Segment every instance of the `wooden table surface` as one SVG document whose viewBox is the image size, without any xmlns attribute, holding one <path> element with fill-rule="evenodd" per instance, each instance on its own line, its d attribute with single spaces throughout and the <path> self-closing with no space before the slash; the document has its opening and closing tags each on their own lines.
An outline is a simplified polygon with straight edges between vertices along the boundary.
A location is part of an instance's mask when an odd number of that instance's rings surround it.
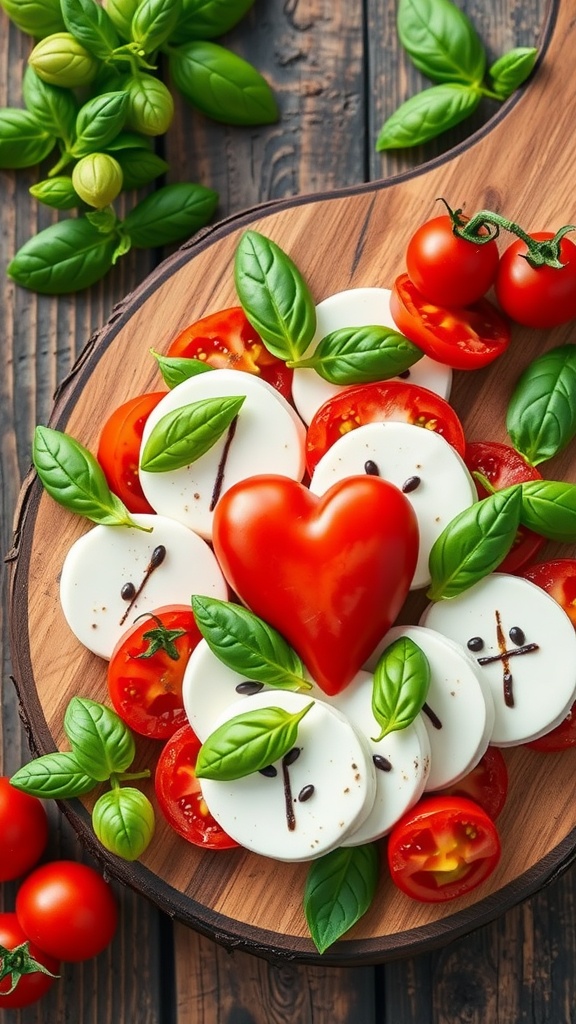
<svg viewBox="0 0 576 1024">
<path fill-rule="evenodd" d="M 275 965 L 240 952 L 231 953 L 165 916 L 146 900 L 114 883 L 121 909 L 119 932 L 110 948 L 93 961 L 63 967 L 62 977 L 43 1002 L 22 1012 L 4 1010 L 6 1024 L 308 1024 L 518 1024 L 565 1024 L 576 1021 L 576 943 L 574 923 L 576 867 L 536 897 L 468 937 L 416 958 L 373 967 L 346 968 Z M 222 42 L 255 63 L 274 86 L 282 114 L 278 125 L 243 129 L 212 124 L 180 102 L 170 131 L 158 143 L 170 165 L 167 181 L 198 180 L 220 192 L 219 219 L 269 200 L 332 189 L 402 173 L 461 143 L 496 111 L 488 101 L 471 119 L 446 137 L 414 151 L 385 156 L 374 151 L 378 127 L 403 99 L 426 84 L 401 52 L 396 34 L 394 0 L 336 3 L 332 0 L 257 0 L 251 12 Z M 91 335 L 123 297 L 168 253 L 145 251 L 127 255 L 102 283 L 77 296 L 39 297 L 0 278 L 0 341 L 4 356 L 0 382 L 1 524 L 3 553 L 11 547 L 12 519 L 21 481 L 30 464 L 30 445 L 34 424 L 48 421 L 54 392 Z M 546 0 L 459 0 L 481 34 L 492 59 L 514 45 L 535 45 L 546 14 Z M 51 222 L 53 214 L 30 198 L 27 188 L 38 179 L 37 169 L 0 173 L 1 270 L 24 240 Z M 3 579 L 0 768 L 9 775 L 30 757 L 10 677 L 5 573 Z M 0 13 L 0 106 L 21 106 L 21 81 L 31 42 Z M 50 856 L 86 859 L 85 853 L 56 807 L 51 807 Z M 0 886 L 3 909 L 13 909 L 16 884 Z M 464 181 L 461 196 L 449 197 L 456 206 L 466 199 Z"/>
</svg>

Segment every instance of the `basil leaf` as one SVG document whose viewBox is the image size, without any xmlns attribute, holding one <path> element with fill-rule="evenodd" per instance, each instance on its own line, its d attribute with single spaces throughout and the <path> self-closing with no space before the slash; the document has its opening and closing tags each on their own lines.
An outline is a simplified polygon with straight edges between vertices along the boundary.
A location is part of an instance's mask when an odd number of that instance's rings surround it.
<svg viewBox="0 0 576 1024">
<path fill-rule="evenodd" d="M 514 446 L 528 462 L 535 466 L 559 453 L 576 435 L 576 345 L 566 344 L 545 352 L 528 365 L 518 379 L 509 402 L 506 419 L 507 430 Z"/>
<path fill-rule="evenodd" d="M 131 38 L 147 53 L 151 53 L 159 48 L 172 34 L 179 21 L 181 10 L 181 0 L 142 0 L 134 14 L 131 25 Z"/>
<path fill-rule="evenodd" d="M 390 732 L 404 729 L 411 724 L 421 710 L 428 692 L 430 681 L 430 668 L 428 660 L 419 646 L 410 637 L 399 637 L 384 650 L 376 666 L 373 677 L 372 710 L 374 717 L 381 728 L 381 732 L 373 742 L 377 742 Z"/>
<path fill-rule="evenodd" d="M 190 237 L 210 220 L 216 209 L 218 202 L 218 194 L 212 190 L 196 184 L 179 183 L 166 186 L 156 191 L 137 204 L 128 214 L 123 222 L 123 226 L 130 236 L 133 245 L 138 248 L 171 244 Z"/>
<path fill-rule="evenodd" d="M 136 526 L 124 505 L 110 490 L 103 471 L 94 456 L 76 440 L 61 432 L 48 427 L 37 426 L 35 430 L 32 455 L 35 468 L 46 491 L 52 498 L 64 507 L 97 523 L 111 525 Z"/>
<path fill-rule="evenodd" d="M 214 369 L 215 368 L 199 359 L 182 357 L 170 357 L 162 355 L 151 350 L 153 355 L 157 361 L 159 368 L 165 384 L 171 389 L 194 376 Z"/>
<path fill-rule="evenodd" d="M 167 162 L 153 152 L 147 149 L 137 149 L 131 148 L 124 151 L 115 151 L 113 155 L 121 167 L 123 178 L 123 190 L 142 188 L 167 171 L 169 166 Z"/>
<path fill-rule="evenodd" d="M 124 772 L 133 762 L 135 755 L 135 743 L 131 732 L 116 712 L 102 704 L 87 698 L 75 697 L 69 702 L 64 719 L 64 730 L 81 769 L 93 778 L 102 781 L 109 779 L 112 774 Z"/>
<path fill-rule="evenodd" d="M 0 0 L 0 5 L 18 28 L 38 39 L 57 33 L 65 29 L 65 25 L 61 13 L 60 0 Z"/>
<path fill-rule="evenodd" d="M 78 106 L 73 92 L 69 89 L 62 88 L 43 81 L 36 73 L 32 67 L 28 65 L 23 80 L 23 98 L 27 108 L 46 132 L 63 140 L 67 143 L 71 142 L 74 135 Z"/>
<path fill-rule="evenodd" d="M 177 25 L 169 40 L 173 45 L 195 39 L 202 40 L 210 39 L 224 34 L 234 27 L 254 4 L 254 0 L 183 0 L 181 14 Z"/>
<path fill-rule="evenodd" d="M 122 131 L 107 143 L 106 147 L 106 151 L 116 155 L 117 151 L 121 151 L 131 149 L 141 150 L 145 148 L 149 151 L 152 151 L 154 144 L 152 137 L 146 136 L 136 132 Z"/>
<path fill-rule="evenodd" d="M 520 85 L 524 83 L 533 70 L 539 51 L 535 48 L 518 47 L 513 49 L 506 53 L 493 63 L 489 69 L 489 75 L 493 91 L 503 100 L 512 94 Z"/>
<path fill-rule="evenodd" d="M 102 6 L 92 0 L 61 0 L 62 15 L 67 29 L 91 54 L 102 60 L 106 60 L 112 57 L 114 49 L 121 43 L 113 23 L 109 16 Z"/>
<path fill-rule="evenodd" d="M 34 115 L 28 111 L 15 108 L 0 109 L 0 169 L 19 169 L 33 166 L 39 163 L 47 157 L 53 149 L 56 143 L 55 138 L 39 123 Z"/>
<path fill-rule="evenodd" d="M 126 116 L 128 105 L 128 96 L 126 92 L 119 91 L 106 93 L 95 97 L 84 104 L 79 111 L 76 122 L 76 139 L 73 145 L 71 152 L 74 157 L 80 157 L 104 149 L 107 145 L 122 129 Z"/>
<path fill-rule="evenodd" d="M 312 355 L 300 360 L 286 362 L 289 367 L 312 367 L 324 379 L 336 385 L 347 385 L 368 383 L 393 377 L 407 369 L 424 356 L 422 350 L 398 332 L 386 327 L 376 325 L 357 328 L 343 328 L 330 333 L 321 340 Z"/>
<path fill-rule="evenodd" d="M 450 0 L 399 0 L 397 16 L 397 28 L 400 41 L 418 70 L 435 82 L 448 82 L 480 85 L 484 75 L 486 63 L 486 55 L 481 41 L 469 18 Z"/>
<path fill-rule="evenodd" d="M 304 911 L 312 938 L 319 952 L 323 952 L 346 933 L 368 910 L 373 900 L 377 887 L 379 863 L 376 843 L 353 847 L 339 847 L 313 862 L 309 869 L 304 890 Z"/>
<path fill-rule="evenodd" d="M 463 85 L 447 83 L 423 90 L 406 100 L 386 121 L 379 132 L 376 142 L 376 151 L 410 147 L 426 142 L 458 124 L 474 112 L 480 102 L 481 95 L 479 91 Z"/>
<path fill-rule="evenodd" d="M 455 597 L 496 569 L 511 547 L 519 525 L 522 502 L 521 485 L 515 485 L 492 494 L 466 509 L 450 521 L 434 543 L 430 553 L 429 564 L 432 581 L 427 596 L 432 600 Z"/>
<path fill-rule="evenodd" d="M 28 240 L 18 251 L 7 267 L 7 273 L 19 285 L 46 294 L 65 294 L 87 288 L 101 278 L 112 266 L 114 252 L 117 242 L 116 233 L 103 234 L 85 218 L 63 220 L 51 225 Z"/>
<path fill-rule="evenodd" d="M 148 472 L 163 472 L 176 470 L 184 467 L 195 461 L 211 449 L 237 416 L 246 396 L 227 396 L 222 398 L 203 399 L 171 411 L 161 418 L 152 430 L 144 447 L 141 457 L 141 468 Z"/>
<path fill-rule="evenodd" d="M 154 810 L 150 801 L 142 792 L 135 788 L 115 786 L 112 790 L 105 793 L 96 801 L 92 814 L 92 822 L 95 834 L 104 847 L 114 854 L 128 861 L 134 861 L 146 850 L 154 834 L 155 824 Z"/>
<path fill-rule="evenodd" d="M 196 777 L 225 781 L 239 779 L 266 767 L 284 756 L 296 743 L 299 723 L 313 705 L 313 701 L 300 712 L 292 714 L 279 707 L 271 707 L 245 712 L 225 722 L 209 735 L 199 750 L 195 771 Z"/>
<path fill-rule="evenodd" d="M 576 542 L 576 485 L 568 483 L 544 480 L 526 481 L 520 485 L 522 500 L 520 519 L 523 525 L 551 540 L 562 542 L 572 543 Z"/>
<path fill-rule="evenodd" d="M 250 230 L 243 234 L 236 249 L 234 269 L 235 283 L 240 302 L 249 321 L 261 337 L 269 351 L 280 359 L 297 359 L 306 349 L 312 340 L 316 327 L 316 314 L 314 301 L 298 268 L 278 245 L 258 232 Z"/>
<path fill-rule="evenodd" d="M 59 176 L 52 178 L 48 178 L 29 187 L 30 194 L 40 202 L 55 209 L 66 210 L 77 208 L 83 205 L 82 201 L 76 192 L 69 176 Z"/>
<path fill-rule="evenodd" d="M 276 630 L 246 608 L 233 603 L 202 596 L 194 595 L 192 599 L 192 608 L 200 632 L 217 658 L 234 671 L 251 679 L 274 687 L 292 690 L 311 689 L 311 684 L 305 679 L 303 663 L 296 653 Z"/>
<path fill-rule="evenodd" d="M 130 42 L 132 38 L 131 33 L 131 29 L 132 19 L 141 0 L 103 0 L 103 5 L 116 30 L 125 41 Z"/>
<path fill-rule="evenodd" d="M 40 798 L 66 799 L 83 795 L 96 787 L 96 779 L 86 773 L 81 767 L 74 753 L 70 752 L 56 752 L 39 757 L 20 768 L 10 779 L 10 783 L 20 790 Z"/>
<path fill-rule="evenodd" d="M 223 47 L 209 41 L 195 40 L 169 51 L 169 68 L 174 84 L 190 103 L 208 117 L 232 125 L 257 125 L 277 122 L 279 114 L 277 104 L 271 88 L 262 76 L 250 63 Z"/>
</svg>

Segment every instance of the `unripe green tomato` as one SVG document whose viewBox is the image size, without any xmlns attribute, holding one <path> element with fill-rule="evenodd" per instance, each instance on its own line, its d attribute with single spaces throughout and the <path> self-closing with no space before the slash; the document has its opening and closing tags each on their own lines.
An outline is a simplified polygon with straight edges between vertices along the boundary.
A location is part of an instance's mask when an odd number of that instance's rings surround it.
<svg viewBox="0 0 576 1024">
<path fill-rule="evenodd" d="M 36 38 L 41 39 L 48 35 L 62 31 L 66 28 L 61 11 L 60 0 L 0 0 L 0 4 L 17 27 Z"/>
<path fill-rule="evenodd" d="M 152 136 L 163 134 L 169 129 L 174 113 L 174 104 L 172 96 L 169 90 L 162 81 L 148 74 L 143 74 L 130 77 L 125 84 L 125 88 L 129 95 L 128 113 L 125 123 L 125 128 Z"/>
<path fill-rule="evenodd" d="M 51 34 L 37 44 L 30 55 L 28 62 L 34 69 L 38 76 L 47 83 L 63 87 L 72 88 L 87 85 L 95 78 L 101 63 L 87 51 L 69 32 Z"/>
<path fill-rule="evenodd" d="M 131 41 L 132 37 L 131 32 L 131 26 L 133 17 L 141 1 L 142 0 L 104 0 L 103 5 L 106 11 L 118 32 L 124 40 Z"/>
<path fill-rule="evenodd" d="M 121 191 L 123 182 L 123 176 L 121 168 L 117 160 L 109 154 L 103 153 L 92 153 L 79 160 L 72 172 L 72 182 L 74 189 L 83 201 L 97 209 L 102 209 L 111 204 Z"/>
</svg>

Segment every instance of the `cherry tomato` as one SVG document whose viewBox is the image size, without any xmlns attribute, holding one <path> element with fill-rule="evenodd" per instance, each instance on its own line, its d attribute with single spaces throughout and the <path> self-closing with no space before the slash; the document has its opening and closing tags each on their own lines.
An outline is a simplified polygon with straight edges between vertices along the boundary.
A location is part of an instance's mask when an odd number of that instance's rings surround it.
<svg viewBox="0 0 576 1024">
<path fill-rule="evenodd" d="M 39 799 L 19 790 L 11 784 L 7 777 L 0 777 L 0 882 L 16 879 L 24 875 L 37 863 L 45 849 L 48 839 L 48 821 L 44 806 Z"/>
<path fill-rule="evenodd" d="M 522 576 L 542 588 L 557 601 L 568 615 L 576 629 L 576 559 L 566 558 L 560 558 L 538 563 L 527 568 L 522 572 Z"/>
<path fill-rule="evenodd" d="M 559 258 L 564 265 L 561 269 L 547 266 L 534 267 L 526 260 L 527 246 L 521 239 L 515 240 L 502 254 L 495 284 L 496 297 L 501 307 L 507 315 L 520 324 L 536 328 L 550 328 L 567 322 L 576 317 L 576 244 L 566 237 L 562 237 Z M 554 238 L 553 232 L 535 232 L 531 235 L 535 240 L 542 241 Z"/>
<path fill-rule="evenodd" d="M 145 613 L 121 637 L 112 653 L 108 666 L 108 690 L 113 707 L 130 728 L 142 735 L 156 739 L 169 739 L 187 720 L 182 701 L 182 678 L 191 653 L 201 638 L 191 607 L 184 605 L 164 606 L 152 613 Z"/>
<path fill-rule="evenodd" d="M 118 914 L 116 902 L 110 887 L 97 871 L 86 865 L 73 861 L 61 860 L 49 862 L 36 868 L 21 884 L 16 896 L 16 913 L 20 926 L 33 943 L 50 955 L 63 961 L 76 962 L 96 956 L 106 948 L 115 934 Z"/>
<path fill-rule="evenodd" d="M 0 982 L 0 1009 L 18 1009 L 28 1006 L 42 998 L 55 982 L 60 966 L 59 961 L 38 948 L 28 937 L 20 925 L 16 913 L 0 913 L 0 969 L 3 974 L 9 965 L 14 968 L 14 973 L 7 974 Z M 9 955 L 11 951 L 15 950 L 27 943 L 27 949 L 20 950 L 17 956 L 23 955 L 27 961 L 15 965 L 11 960 Z M 45 973 L 40 969 L 34 970 L 36 964 L 50 973 Z M 17 985 L 10 991 L 15 980 Z"/>
<path fill-rule="evenodd" d="M 316 465 L 328 449 L 342 436 L 358 426 L 377 421 L 390 420 L 414 424 L 439 433 L 463 456 L 465 449 L 464 431 L 456 413 L 446 401 L 432 391 L 414 384 L 392 380 L 348 387 L 325 402 L 314 415 L 308 428 L 306 443 L 307 470 L 312 473 Z"/>
<path fill-rule="evenodd" d="M 486 366 L 505 351 L 509 344 L 511 335 L 509 326 L 500 312 L 486 299 L 481 299 L 467 307 L 451 308 L 431 303 L 419 292 L 406 273 L 396 279 L 391 293 L 390 306 L 393 318 L 399 330 L 430 357 L 455 369 L 472 370 Z"/>
<path fill-rule="evenodd" d="M 290 398 L 293 371 L 268 351 L 260 337 L 247 319 L 241 307 L 237 306 L 220 311 L 207 316 L 184 329 L 171 344 L 168 350 L 168 356 L 199 359 L 216 368 L 238 369 L 258 375 L 273 386 L 286 398 Z"/>
<path fill-rule="evenodd" d="M 449 795 L 461 796 L 474 800 L 494 821 L 505 805 L 508 788 L 508 773 L 505 760 L 499 748 L 489 746 L 479 763 L 465 776 L 459 781 L 441 792 L 440 796 Z"/>
<path fill-rule="evenodd" d="M 576 746 L 576 702 L 572 706 L 565 719 L 555 728 L 545 735 L 526 744 L 527 747 L 545 753 L 554 753 L 563 751 Z"/>
<path fill-rule="evenodd" d="M 471 442 L 466 445 L 465 461 L 471 473 L 479 472 L 486 478 L 496 491 L 511 485 L 542 478 L 538 470 L 526 462 L 520 453 L 508 445 L 496 442 Z M 533 559 L 545 544 L 545 538 L 521 525 L 518 530 L 512 547 L 499 566 L 498 571 L 509 573 L 517 573 Z M 485 497 L 487 492 L 476 479 L 477 490 L 480 498 Z"/>
<path fill-rule="evenodd" d="M 455 234 L 452 219 L 448 214 L 432 219 L 419 227 L 408 243 L 406 254 L 406 263 L 408 274 L 414 285 L 429 302 L 449 308 L 467 306 L 479 300 L 493 284 L 498 270 L 499 252 L 496 242 L 492 240 L 479 244 L 464 239 Z"/>
<path fill-rule="evenodd" d="M 138 476 L 139 454 L 145 423 L 150 413 L 167 392 L 156 392 L 135 397 L 118 407 L 106 421 L 100 435 L 97 456 L 110 488 L 124 503 L 132 513 L 154 513 L 143 493 Z"/>
<path fill-rule="evenodd" d="M 195 767 L 201 743 L 189 725 L 183 725 L 165 745 L 158 761 L 155 776 L 155 791 L 161 811 L 172 828 L 187 841 L 203 848 L 217 850 L 234 848 L 239 845 L 220 826 L 212 816 L 203 798 L 199 782 L 195 775 Z"/>
<path fill-rule="evenodd" d="M 388 863 L 393 882 L 408 896 L 426 902 L 441 902 L 461 896 L 471 891 L 489 876 L 497 865 L 500 855 L 500 840 L 495 824 L 485 811 L 474 801 L 460 796 L 440 795 L 423 799 L 396 824 L 389 835 L 388 848 Z"/>
</svg>

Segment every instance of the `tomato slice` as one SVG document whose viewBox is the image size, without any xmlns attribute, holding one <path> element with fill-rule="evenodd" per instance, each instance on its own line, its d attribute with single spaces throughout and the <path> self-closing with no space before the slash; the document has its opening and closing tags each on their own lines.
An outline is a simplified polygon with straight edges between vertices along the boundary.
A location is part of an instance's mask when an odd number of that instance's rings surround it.
<svg viewBox="0 0 576 1024">
<path fill-rule="evenodd" d="M 140 734 L 155 739 L 168 739 L 187 721 L 182 698 L 182 682 L 185 669 L 191 653 L 201 638 L 191 607 L 184 605 L 171 605 L 143 615 L 121 637 L 112 654 L 108 667 L 108 688 L 110 699 L 116 711 L 131 728 Z"/>
<path fill-rule="evenodd" d="M 466 894 L 483 882 L 494 870 L 500 858 L 500 839 L 494 822 L 478 804 L 467 798 L 449 795 L 440 795 L 423 799 L 394 826 L 388 839 L 388 861 L 392 880 L 406 895 L 424 902 L 443 902 Z"/>
<path fill-rule="evenodd" d="M 236 306 L 211 314 L 188 326 L 172 342 L 168 350 L 169 357 L 197 358 L 216 368 L 238 369 L 260 376 L 278 390 L 285 398 L 290 399 L 293 371 L 267 350 L 261 338 L 249 322 L 241 306 Z"/>
<path fill-rule="evenodd" d="M 576 746 L 576 703 L 574 703 L 571 708 L 566 717 L 557 727 L 545 735 L 525 745 L 531 749 L 545 753 L 552 753 L 561 752 Z"/>
<path fill-rule="evenodd" d="M 530 480 L 542 479 L 540 472 L 534 467 L 527 463 L 521 454 L 508 445 L 497 442 L 487 442 L 480 441 L 467 443 L 464 459 L 471 473 L 478 472 L 485 477 L 495 490 Z M 514 574 L 520 572 L 530 561 L 534 559 L 545 543 L 545 538 L 521 525 L 517 532 L 512 547 L 498 567 L 498 571 Z M 477 489 L 480 499 L 488 493 L 476 479 Z"/>
<path fill-rule="evenodd" d="M 218 850 L 235 848 L 239 845 L 223 830 L 210 813 L 202 795 L 200 784 L 195 775 L 195 767 L 201 743 L 188 723 L 179 729 L 163 748 L 157 766 L 155 776 L 155 791 L 162 814 L 177 833 L 189 842 L 207 849 Z"/>
<path fill-rule="evenodd" d="M 154 392 L 132 398 L 115 410 L 105 423 L 100 435 L 97 456 L 111 490 L 121 499 L 129 510 L 134 513 L 153 513 L 154 509 L 150 505 L 145 497 L 140 484 L 138 473 L 140 447 L 145 424 L 150 413 L 167 392 Z"/>
<path fill-rule="evenodd" d="M 406 273 L 398 277 L 393 285 L 390 302 L 391 313 L 399 330 L 430 357 L 455 369 L 470 370 L 486 366 L 505 351 L 509 345 L 511 334 L 509 324 L 493 304 L 484 298 L 466 307 L 445 307 L 432 304 L 418 291 Z"/>
<path fill-rule="evenodd" d="M 568 615 L 576 629 L 576 559 L 566 558 L 560 558 L 538 563 L 525 569 L 522 573 L 523 577 L 538 585 L 557 601 Z"/>
<path fill-rule="evenodd" d="M 499 748 L 490 745 L 478 764 L 464 777 L 453 785 L 443 790 L 440 795 L 453 795 L 465 797 L 473 800 L 482 807 L 492 820 L 496 819 L 505 805 L 508 789 L 508 773 L 504 757 Z"/>
<path fill-rule="evenodd" d="M 443 436 L 463 458 L 465 450 L 464 431 L 456 412 L 442 397 L 419 385 L 393 380 L 362 385 L 349 386 L 325 402 L 317 411 L 312 419 L 307 431 L 306 454 L 308 472 L 312 473 L 316 465 L 324 454 L 340 437 L 359 426 L 369 423 L 387 420 L 404 422 L 435 431 Z"/>
</svg>

